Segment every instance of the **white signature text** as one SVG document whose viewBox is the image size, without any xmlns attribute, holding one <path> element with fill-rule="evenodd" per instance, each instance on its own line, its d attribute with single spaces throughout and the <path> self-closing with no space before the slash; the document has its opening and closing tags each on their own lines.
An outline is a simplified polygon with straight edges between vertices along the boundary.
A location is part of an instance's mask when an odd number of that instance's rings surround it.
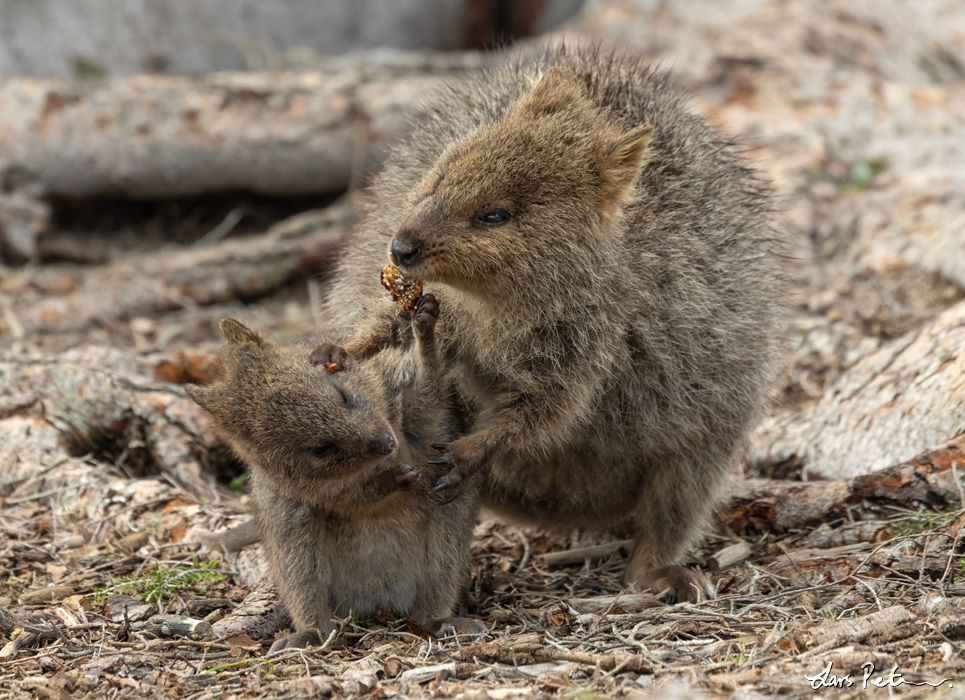
<svg viewBox="0 0 965 700">
<path fill-rule="evenodd" d="M 874 664 L 869 661 L 861 665 L 862 676 L 860 680 L 862 689 L 866 689 L 870 686 L 881 688 L 897 687 L 903 684 L 938 687 L 947 682 L 949 683 L 954 679 L 943 679 L 937 682 L 920 681 L 918 682 L 905 680 L 894 665 L 887 674 L 875 675 L 876 671 Z M 836 687 L 834 688 L 852 687 L 856 682 L 849 673 L 839 677 L 832 672 L 833 662 L 829 661 L 826 667 L 813 677 L 805 675 L 806 679 L 813 689 Z M 953 687 L 950 683 L 949 687 Z"/>
</svg>

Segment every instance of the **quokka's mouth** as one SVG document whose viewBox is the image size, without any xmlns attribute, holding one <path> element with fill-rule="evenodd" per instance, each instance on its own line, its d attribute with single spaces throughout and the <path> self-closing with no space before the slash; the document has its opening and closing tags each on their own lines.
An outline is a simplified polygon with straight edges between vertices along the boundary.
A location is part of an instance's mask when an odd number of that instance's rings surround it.
<svg viewBox="0 0 965 700">
<path fill-rule="evenodd" d="M 399 265 L 400 269 L 408 278 L 416 278 L 422 281 L 438 281 L 437 277 L 434 273 L 434 266 L 421 260 L 417 263 L 406 265 Z"/>
</svg>

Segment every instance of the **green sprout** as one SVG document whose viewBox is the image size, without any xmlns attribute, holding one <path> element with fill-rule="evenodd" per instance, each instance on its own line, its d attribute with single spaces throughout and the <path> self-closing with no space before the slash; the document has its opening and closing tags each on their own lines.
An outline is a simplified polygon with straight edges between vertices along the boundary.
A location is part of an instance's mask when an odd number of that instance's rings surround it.
<svg viewBox="0 0 965 700">
<path fill-rule="evenodd" d="M 265 678 L 269 675 L 273 674 L 274 670 L 274 664 L 266 658 L 253 658 L 220 665 L 203 671 L 202 673 L 211 673 L 230 668 L 251 663 L 259 662 L 268 664 L 269 669 L 262 678 Z"/>
<path fill-rule="evenodd" d="M 193 557 L 190 568 L 179 569 L 158 564 L 153 568 L 144 572 L 140 575 L 133 575 L 117 579 L 109 578 L 110 586 L 93 588 L 92 598 L 95 604 L 102 604 L 108 594 L 123 593 L 138 597 L 146 603 L 153 604 L 168 600 L 177 593 L 181 586 L 206 586 L 227 579 L 229 575 L 217 569 L 218 561 L 201 562 L 198 557 Z"/>
</svg>

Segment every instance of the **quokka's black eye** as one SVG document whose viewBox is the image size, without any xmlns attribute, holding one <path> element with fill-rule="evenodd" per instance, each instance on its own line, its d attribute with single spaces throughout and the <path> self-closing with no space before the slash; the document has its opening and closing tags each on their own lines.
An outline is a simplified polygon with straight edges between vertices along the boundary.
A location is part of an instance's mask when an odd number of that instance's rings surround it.
<svg viewBox="0 0 965 700">
<path fill-rule="evenodd" d="M 323 458 L 331 456 L 337 451 L 337 446 L 333 444 L 327 444 L 329 445 L 317 446 L 313 446 L 309 447 L 309 453 L 315 457 Z"/>
<path fill-rule="evenodd" d="M 343 401 L 343 402 L 347 407 L 349 404 L 349 402 L 347 394 L 341 389 L 337 387 L 336 386 L 336 390 L 340 396 Z"/>
<path fill-rule="evenodd" d="M 500 209 L 496 209 L 480 216 L 477 220 L 478 223 L 489 226 L 499 226 L 510 220 L 511 216 L 507 211 Z"/>
</svg>

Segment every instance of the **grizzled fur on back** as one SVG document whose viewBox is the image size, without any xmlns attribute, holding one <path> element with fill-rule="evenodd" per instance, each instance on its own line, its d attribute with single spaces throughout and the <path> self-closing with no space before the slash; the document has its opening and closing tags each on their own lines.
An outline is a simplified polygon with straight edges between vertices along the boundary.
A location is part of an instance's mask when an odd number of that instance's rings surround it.
<svg viewBox="0 0 965 700">
<path fill-rule="evenodd" d="M 785 333 L 782 317 L 783 288 L 770 221 L 769 189 L 732 146 L 690 110 L 670 78 L 629 53 L 565 47 L 522 56 L 451 87 L 418 116 L 411 132 L 391 153 L 364 200 L 362 220 L 344 253 L 328 300 L 337 322 L 369 328 L 345 348 L 360 357 L 388 346 L 392 309 L 374 282 L 391 246 L 406 273 L 421 277 L 441 302 L 440 334 L 471 415 L 469 435 L 450 444 L 453 470 L 485 470 L 485 500 L 511 513 L 549 524 L 604 524 L 629 517 L 637 524 L 637 541 L 628 571 L 629 582 L 648 582 L 648 571 L 676 562 L 702 527 L 772 387 Z"/>
</svg>

